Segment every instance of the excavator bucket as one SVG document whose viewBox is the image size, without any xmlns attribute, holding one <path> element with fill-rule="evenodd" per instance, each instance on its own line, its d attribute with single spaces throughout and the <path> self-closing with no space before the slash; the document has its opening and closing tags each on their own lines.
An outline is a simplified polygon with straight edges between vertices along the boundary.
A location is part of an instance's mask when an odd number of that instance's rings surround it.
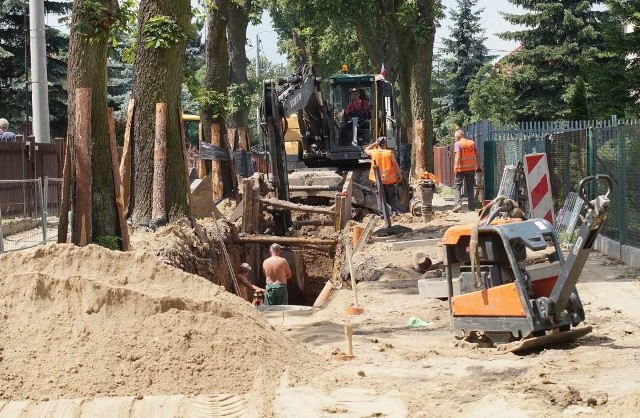
<svg viewBox="0 0 640 418">
<path fill-rule="evenodd" d="M 571 342 L 591 332 L 593 327 L 589 326 L 584 326 L 586 327 L 575 328 L 571 330 L 552 332 L 542 336 L 529 338 L 497 346 L 498 351 L 505 352 L 509 352 L 519 354 L 554 346 L 559 344 Z"/>
</svg>

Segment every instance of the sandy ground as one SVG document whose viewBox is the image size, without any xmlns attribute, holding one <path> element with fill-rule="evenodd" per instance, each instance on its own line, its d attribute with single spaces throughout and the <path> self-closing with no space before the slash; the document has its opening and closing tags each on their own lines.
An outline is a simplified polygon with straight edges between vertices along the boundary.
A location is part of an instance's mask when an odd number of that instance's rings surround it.
<svg viewBox="0 0 640 418">
<path fill-rule="evenodd" d="M 590 257 L 578 287 L 586 312 L 586 325 L 592 325 L 595 331 L 577 342 L 547 349 L 527 355 L 504 354 L 493 349 L 480 349 L 456 341 L 449 329 L 448 304 L 444 301 L 429 299 L 419 296 L 416 281 L 420 275 L 412 270 L 413 254 L 419 250 L 428 254 L 436 262 L 440 260 L 440 248 L 436 246 L 389 251 L 386 241 L 369 242 L 354 261 L 371 267 L 363 270 L 357 286 L 358 298 L 365 311 L 363 315 L 348 317 L 344 308 L 353 304 L 352 291 L 346 288 L 339 290 L 326 306 L 309 316 L 301 316 L 268 314 L 270 322 L 284 333 L 307 344 L 334 364 L 335 369 L 318 378 L 311 387 L 281 388 L 276 403 L 278 415 L 294 417 L 303 406 L 306 416 L 481 417 L 640 416 L 640 380 L 637 363 L 640 339 L 639 272 L 596 253 Z M 397 222 L 413 229 L 401 239 L 431 238 L 441 228 L 475 218 L 471 213 L 457 214 L 442 212 L 426 227 L 404 215 Z M 332 353 L 344 353 L 347 349 L 343 328 L 349 322 L 352 326 L 355 359 L 345 362 L 332 359 Z M 425 328 L 411 329 L 406 325 L 412 316 L 429 323 Z M 441 201 L 440 208 L 450 207 L 449 202 Z"/>
<path fill-rule="evenodd" d="M 71 404 L 92 416 L 135 416 L 176 416 L 373 417 L 477 417 L 640 416 L 640 377 L 637 364 L 640 341 L 640 272 L 596 253 L 590 257 L 578 287 L 592 333 L 576 342 L 522 356 L 456 342 L 449 327 L 447 302 L 420 297 L 417 286 L 418 273 L 412 269 L 414 252 L 426 252 L 436 264 L 441 258 L 438 245 L 390 252 L 388 241 L 439 238 L 448 226 L 473 220 L 473 213 L 450 214 L 451 202 L 437 197 L 434 203 L 438 212 L 428 226 L 406 214 L 396 220 L 407 232 L 395 237 L 371 239 L 355 258 L 359 303 L 365 310 L 361 316 L 347 316 L 344 309 L 353 304 L 353 294 L 347 283 L 321 308 L 301 313 L 268 313 L 262 316 L 250 305 L 200 277 L 163 264 L 151 252 L 115 253 L 93 246 L 82 249 L 57 245 L 0 256 L 0 416 L 43 416 L 44 404 L 58 403 L 45 411 L 71 411 Z M 217 408 L 216 397 L 202 397 L 223 393 L 241 396 L 243 405 L 233 413 Z M 343 326 L 352 325 L 354 359 L 340 362 L 334 355 L 348 351 Z M 428 323 L 424 328 L 407 328 L 407 323 L 412 316 Z M 185 395 L 197 406 L 185 410 Z M 157 409 L 139 406 L 146 401 Z"/>
</svg>

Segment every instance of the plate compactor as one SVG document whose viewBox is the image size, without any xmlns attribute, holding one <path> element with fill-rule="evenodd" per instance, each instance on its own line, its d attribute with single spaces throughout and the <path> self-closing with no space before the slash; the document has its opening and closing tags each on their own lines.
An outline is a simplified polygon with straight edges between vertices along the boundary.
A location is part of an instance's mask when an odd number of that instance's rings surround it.
<svg viewBox="0 0 640 418">
<path fill-rule="evenodd" d="M 584 319 L 584 311 L 576 288 L 576 284 L 597 236 L 607 216 L 609 205 L 608 197 L 612 184 L 610 177 L 603 175 L 585 177 L 578 186 L 578 192 L 585 203 L 586 213 L 578 235 L 565 258 L 552 225 L 544 219 L 525 219 L 523 214 L 513 202 L 503 197 L 498 198 L 482 210 L 478 223 L 451 227 L 444 235 L 444 262 L 449 289 L 450 312 L 454 329 L 458 337 L 490 347 L 500 344 L 499 349 L 516 352 L 529 350 L 575 339 L 590 332 L 592 327 L 577 327 Z M 608 187 L 607 192 L 591 201 L 584 197 L 587 183 L 604 181 Z"/>
</svg>

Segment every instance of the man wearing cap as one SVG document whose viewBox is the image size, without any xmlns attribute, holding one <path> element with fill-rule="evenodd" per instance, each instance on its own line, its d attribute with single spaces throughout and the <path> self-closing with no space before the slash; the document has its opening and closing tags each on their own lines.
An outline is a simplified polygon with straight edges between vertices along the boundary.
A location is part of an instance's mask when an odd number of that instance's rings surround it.
<svg viewBox="0 0 640 418">
<path fill-rule="evenodd" d="M 270 246 L 270 254 L 272 255 L 263 262 L 263 268 L 266 279 L 265 305 L 287 305 L 288 301 L 287 280 L 293 276 L 286 259 L 280 256 L 282 247 L 279 244 L 275 243 Z"/>
<path fill-rule="evenodd" d="M 254 291 L 260 290 L 264 291 L 265 290 L 250 283 L 248 276 L 249 272 L 252 270 L 251 266 L 247 263 L 242 263 L 239 268 L 238 272 L 236 276 L 239 283 L 240 284 Z"/>
<path fill-rule="evenodd" d="M 398 207 L 397 184 L 402 180 L 402 173 L 396 159 L 393 151 L 387 148 L 387 137 L 381 136 L 373 143 L 368 146 L 364 151 L 372 160 L 369 178 L 375 185 L 376 180 L 374 166 L 379 166 L 381 180 L 384 188 L 386 200 L 391 207 L 393 216 L 398 215 L 399 208 Z"/>
<path fill-rule="evenodd" d="M 345 110 L 345 118 L 349 119 L 353 117 L 358 117 L 364 119 L 370 119 L 370 112 L 369 101 L 361 99 L 359 89 L 353 87 L 350 91 L 351 101 L 347 106 Z"/>
</svg>

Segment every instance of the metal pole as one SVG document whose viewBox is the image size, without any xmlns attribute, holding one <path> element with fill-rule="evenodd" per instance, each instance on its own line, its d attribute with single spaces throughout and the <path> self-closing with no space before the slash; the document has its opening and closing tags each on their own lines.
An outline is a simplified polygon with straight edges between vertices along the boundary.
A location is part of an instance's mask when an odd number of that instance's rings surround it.
<svg viewBox="0 0 640 418">
<path fill-rule="evenodd" d="M 30 47 L 31 67 L 33 118 L 33 130 L 36 143 L 50 143 L 49 109 L 48 98 L 47 61 L 46 51 L 45 32 L 44 0 L 29 0 L 29 5 L 30 37 L 31 43 Z"/>
<path fill-rule="evenodd" d="M 256 33 L 256 57 L 255 70 L 256 80 L 259 78 L 260 74 L 260 62 L 259 49 L 260 47 L 259 42 L 260 42 L 258 33 L 257 35 Z"/>
</svg>

